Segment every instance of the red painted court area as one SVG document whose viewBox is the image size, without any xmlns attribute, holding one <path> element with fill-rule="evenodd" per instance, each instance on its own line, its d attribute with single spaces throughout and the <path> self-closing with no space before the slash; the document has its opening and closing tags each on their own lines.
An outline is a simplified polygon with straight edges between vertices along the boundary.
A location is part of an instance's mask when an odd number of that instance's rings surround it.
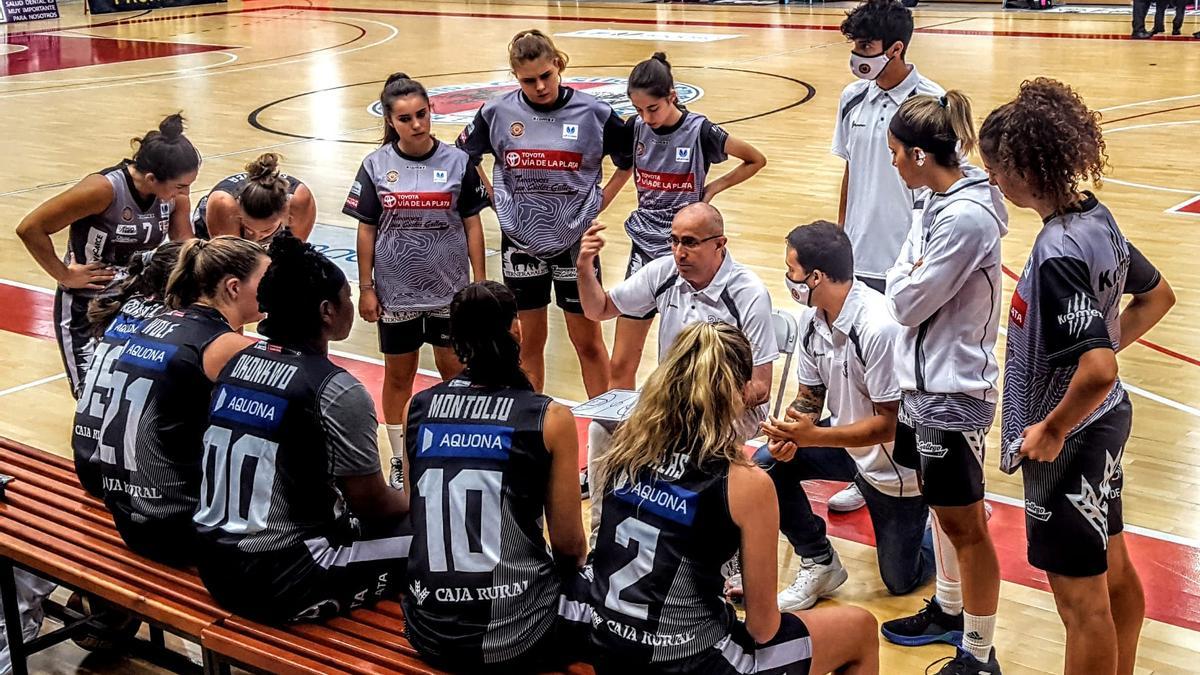
<svg viewBox="0 0 1200 675">
<path fill-rule="evenodd" d="M 1125 538 L 1145 588 L 1148 618 L 1192 630 L 1200 630 L 1200 549 L 1153 536 L 1126 533 Z M 1047 591 L 1049 587 L 1045 574 L 1030 567 L 1026 561 L 1026 547 L 1023 508 L 993 501 L 994 510 L 989 525 L 1000 558 L 1003 580 Z M 53 341 L 53 297 L 49 292 L 0 283 L 0 330 Z M 821 481 L 812 481 L 805 484 L 815 511 L 827 519 L 829 535 L 863 544 L 874 546 L 874 538 L 869 516 L 864 508 L 849 514 L 826 513 L 826 501 L 843 486 Z M 334 357 L 334 361 L 360 379 L 372 393 L 377 403 L 381 398 L 383 369 L 375 359 Z M 580 466 L 586 463 L 586 420 L 580 419 Z M 434 378 L 418 374 L 417 390 L 434 385 Z"/>
<path fill-rule="evenodd" d="M 1200 216 L 1200 195 L 1199 195 L 1185 202 L 1170 209 L 1170 212 L 1197 216 Z"/>
<path fill-rule="evenodd" d="M 0 76 L 20 75 L 38 72 L 46 72 L 88 66 L 116 63 L 231 49 L 227 46 L 118 39 L 38 33 L 9 35 L 4 39 L 7 44 L 26 48 L 5 55 L 0 63 Z"/>
</svg>

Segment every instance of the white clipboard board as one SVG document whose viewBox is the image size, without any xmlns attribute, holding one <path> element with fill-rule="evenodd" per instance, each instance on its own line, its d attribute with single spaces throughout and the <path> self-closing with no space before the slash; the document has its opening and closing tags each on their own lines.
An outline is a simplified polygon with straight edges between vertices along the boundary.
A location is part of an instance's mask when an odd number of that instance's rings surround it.
<svg viewBox="0 0 1200 675">
<path fill-rule="evenodd" d="M 638 391 L 619 389 L 614 389 L 572 408 L 572 412 L 577 416 L 606 421 L 618 422 L 626 420 L 631 413 L 640 395 Z"/>
</svg>

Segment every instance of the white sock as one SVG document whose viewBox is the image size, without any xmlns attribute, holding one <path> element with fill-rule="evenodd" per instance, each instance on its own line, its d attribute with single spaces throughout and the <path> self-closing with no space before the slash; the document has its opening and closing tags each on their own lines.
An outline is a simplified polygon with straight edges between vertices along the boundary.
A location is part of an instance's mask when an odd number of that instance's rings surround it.
<svg viewBox="0 0 1200 675">
<path fill-rule="evenodd" d="M 964 630 L 962 647 L 982 663 L 988 663 L 992 649 L 996 619 L 995 614 L 986 616 L 977 616 L 964 612 Z"/>
<path fill-rule="evenodd" d="M 405 452 L 405 424 L 385 424 L 386 432 L 393 457 L 401 457 Z"/>
<path fill-rule="evenodd" d="M 935 557 L 936 577 L 936 591 L 935 596 L 941 609 L 949 615 L 960 615 L 963 610 L 963 600 L 961 586 L 961 578 L 957 556 L 952 544 L 942 529 L 936 515 L 933 515 L 933 527 L 932 531 Z"/>
</svg>

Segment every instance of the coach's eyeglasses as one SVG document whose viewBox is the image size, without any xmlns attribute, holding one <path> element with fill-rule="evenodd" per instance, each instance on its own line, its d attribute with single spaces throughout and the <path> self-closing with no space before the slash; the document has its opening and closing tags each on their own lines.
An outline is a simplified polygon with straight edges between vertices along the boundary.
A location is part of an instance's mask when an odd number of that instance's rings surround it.
<svg viewBox="0 0 1200 675">
<path fill-rule="evenodd" d="M 690 250 L 695 249 L 703 243 L 724 236 L 720 234 L 710 236 L 702 239 L 698 239 L 686 236 L 681 238 L 672 234 L 667 238 L 672 248 L 680 246 Z"/>
</svg>

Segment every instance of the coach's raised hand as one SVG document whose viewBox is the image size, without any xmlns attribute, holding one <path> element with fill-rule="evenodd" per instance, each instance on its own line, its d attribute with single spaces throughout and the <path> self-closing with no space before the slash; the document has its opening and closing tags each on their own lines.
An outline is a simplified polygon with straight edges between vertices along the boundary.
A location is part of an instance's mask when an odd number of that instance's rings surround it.
<svg viewBox="0 0 1200 675">
<path fill-rule="evenodd" d="M 594 259 L 606 245 L 606 241 L 601 233 L 607 228 L 598 220 L 593 220 L 591 225 L 583 236 L 580 242 L 580 249 L 577 260 L 577 266 L 582 270 L 586 266 L 590 269 Z"/>
</svg>

